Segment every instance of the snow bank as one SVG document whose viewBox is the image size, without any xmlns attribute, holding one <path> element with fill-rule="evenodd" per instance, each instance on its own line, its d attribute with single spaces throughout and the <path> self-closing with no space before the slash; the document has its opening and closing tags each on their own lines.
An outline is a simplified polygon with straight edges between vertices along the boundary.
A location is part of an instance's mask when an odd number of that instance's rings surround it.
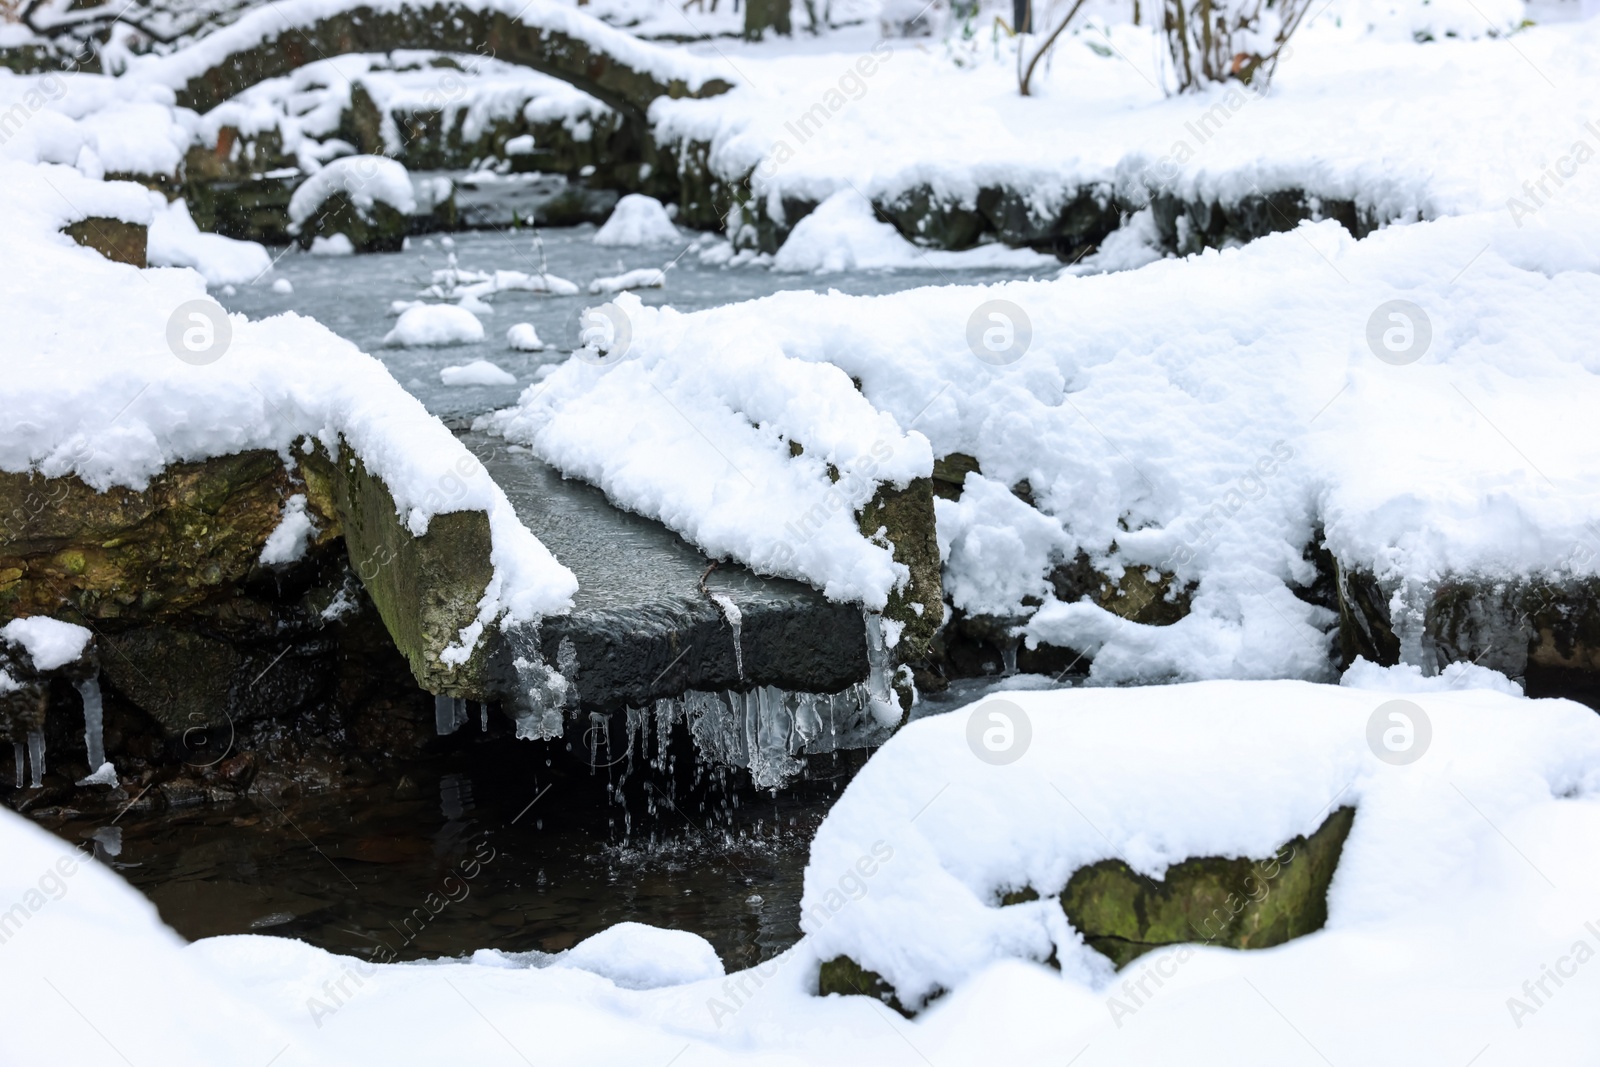
<svg viewBox="0 0 1600 1067">
<path fill-rule="evenodd" d="M 819 959 L 844 954 L 891 979 L 905 998 L 954 989 L 957 995 L 930 1016 L 924 1033 L 948 1040 L 980 1018 L 985 1040 L 1002 1040 L 1006 1028 L 982 1008 L 1016 979 L 999 961 L 1056 954 L 1068 996 L 1041 983 L 1027 1025 L 1036 1041 L 1050 1025 L 1039 1001 L 1066 1012 L 1071 1052 L 1091 1042 L 1103 1063 L 1187 1061 L 1271 1060 L 1215 1035 L 1244 1033 L 1247 1019 L 1272 1019 L 1271 1004 L 1330 1062 L 1412 1063 L 1460 1046 L 1469 1058 L 1491 1041 L 1515 1062 L 1566 1047 L 1565 1063 L 1600 1029 L 1573 989 L 1533 1020 L 1508 1010 L 1508 997 L 1526 998 L 1524 981 L 1583 939 L 1592 957 L 1600 934 L 1593 892 L 1600 882 L 1600 718 L 1567 701 L 1527 701 L 1484 690 L 1415 694 L 1408 714 L 1432 726 L 1417 758 L 1401 766 L 1380 759 L 1367 740 L 1386 694 L 1293 682 L 1196 684 L 1169 688 L 1022 693 L 911 723 L 872 757 L 818 828 L 806 874 L 802 924 Z M 1054 895 L 1079 867 L 1114 858 L 1155 880 L 1185 857 L 1266 857 L 1346 805 L 1357 812 L 1330 890 L 1326 929 L 1271 951 L 1245 952 L 1199 946 L 1148 956 L 1116 976 L 1067 923 Z M 1005 764 L 980 758 L 973 728 L 997 710 L 1011 718 L 1015 750 Z M 1001 908 L 1000 894 L 1029 885 L 1047 899 Z"/>
<path fill-rule="evenodd" d="M 971 455 L 980 463 L 959 501 L 936 504 L 947 594 L 961 610 L 1026 622 L 1026 637 L 1092 655 L 1094 678 L 1110 682 L 1220 677 L 1327 677 L 1332 614 L 1296 596 L 1316 578 L 1304 554 L 1318 527 L 1342 564 L 1408 585 L 1408 604 L 1439 578 L 1600 574 L 1589 524 L 1600 522 L 1600 444 L 1582 429 L 1600 397 L 1600 371 L 1590 339 L 1600 332 L 1600 221 L 1570 182 L 1571 204 L 1549 205 L 1519 228 L 1495 213 L 1389 229 L 1357 243 L 1334 222 L 1309 225 L 1232 250 L 1100 276 L 983 287 L 939 287 L 870 298 L 796 292 L 686 316 L 619 298 L 631 334 L 623 360 L 605 368 L 569 361 L 496 424 L 568 473 L 600 485 L 618 504 L 658 518 L 707 550 L 872 601 L 894 578 L 854 528 L 849 486 L 828 476 L 870 461 L 872 479 L 896 482 L 930 473 L 932 456 Z M 1139 625 L 1087 602 L 1058 601 L 1048 573 L 1081 553 L 1114 580 L 1130 567 L 1169 573 L 1190 593 L 1190 613 L 1172 626 Z M 642 428 L 626 438 L 597 440 L 588 427 L 619 416 Z M 808 517 L 837 498 L 836 511 L 813 531 Z"/>
<path fill-rule="evenodd" d="M 28 268 L 14 271 L 0 294 L 0 317 L 7 325 L 8 362 L 0 399 L 7 416 L 0 428 L 0 469 L 58 477 L 74 473 L 98 490 L 120 485 L 140 490 L 166 465 L 261 448 L 275 449 L 292 463 L 294 442 L 307 436 L 353 449 L 393 493 L 402 523 L 420 537 L 434 514 L 480 509 L 490 516 L 494 576 L 482 602 L 483 617 L 525 620 L 566 609 L 577 582 L 516 518 L 510 503 L 453 435 L 397 384 L 382 365 L 315 322 L 290 313 L 255 322 L 226 313 L 206 296 L 201 276 L 187 270 L 139 269 L 111 263 L 56 231 L 77 217 L 108 216 L 149 223 L 152 208 L 147 190 L 130 184 L 90 182 L 71 168 L 0 163 L 0 257 Z"/>
<path fill-rule="evenodd" d="M 295 228 L 301 227 L 332 195 L 342 194 L 364 215 L 369 215 L 376 203 L 383 203 L 408 216 L 416 211 L 415 195 L 408 171 L 397 161 L 380 156 L 356 155 L 336 159 L 311 176 L 295 189 L 289 204 L 289 219 Z"/>
<path fill-rule="evenodd" d="M 668 243 L 672 244 L 681 243 L 683 239 L 660 201 L 645 194 L 626 194 L 619 200 L 610 216 L 593 237 L 594 244 L 608 246 L 638 246 Z"/>
<path fill-rule="evenodd" d="M 732 92 L 710 100 L 659 100 L 652 110 L 659 139 L 708 142 L 712 170 L 732 183 L 746 178 L 771 217 L 784 218 L 783 201 L 821 203 L 836 193 L 852 190 L 882 205 L 918 189 L 973 209 L 982 188 L 1011 188 L 1020 207 L 1051 216 L 1086 188 L 1141 204 L 1152 189 L 1190 201 L 1231 203 L 1266 192 L 1298 189 L 1323 198 L 1349 199 L 1382 220 L 1428 218 L 1499 208 L 1530 179 L 1536 181 L 1581 139 L 1600 147 L 1585 125 L 1600 120 L 1600 21 L 1540 26 L 1511 35 L 1503 31 L 1521 18 L 1517 3 L 1344 1 L 1314 9 L 1265 96 L 1221 85 L 1205 93 L 1169 96 L 1163 91 L 1165 42 L 1154 28 L 1125 24 L 1127 7 L 1063 37 L 1030 98 L 1017 95 L 1015 43 L 980 32 L 970 46 L 954 37 L 941 46 L 875 40 L 871 30 L 832 35 L 830 52 L 801 56 L 740 52 L 733 59 L 745 74 Z M 1485 35 L 1499 19 L 1498 39 L 1444 39 L 1451 27 Z M 1438 42 L 1419 46 L 1410 25 L 1437 30 Z"/>
<path fill-rule="evenodd" d="M 757 1065 L 1039 1063 L 1281 1065 L 1287 1041 L 1308 1061 L 1400 1067 L 1491 1052 L 1505 1063 L 1581 1063 L 1600 1036 L 1587 989 L 1600 940 L 1600 719 L 1579 706 L 1470 690 L 1408 696 L 1432 723 L 1430 747 L 1405 767 L 1379 761 L 1367 744 L 1367 725 L 1388 694 L 1286 682 L 1205 684 L 1155 689 L 1004 694 L 1030 721 L 1031 742 L 1006 766 L 980 761 L 967 742 L 972 707 L 912 723 L 867 762 L 818 831 L 805 877 L 804 940 L 758 966 L 723 977 L 704 941 L 669 931 L 602 933 L 561 958 L 480 950 L 468 960 L 379 965 L 269 936 L 214 937 L 183 949 L 147 903 L 112 874 L 77 856 L 72 874 L 47 879 L 65 846 L 11 812 L 0 809 L 0 904 L 20 903 L 27 916 L 0 947 L 0 982 L 15 1007 L 0 1035 L 4 1062 L 100 1062 L 108 1054 L 74 1007 L 135 1063 L 522 1063 L 733 1063 Z M 1081 943 L 1052 900 L 998 907 L 998 887 L 1056 891 L 1075 866 L 1119 856 L 1153 878 L 1188 855 L 1268 855 L 1343 804 L 1358 809 L 1331 891 L 1326 929 L 1266 952 L 1192 946 L 1153 952 L 1114 977 Z M 938 982 L 952 990 L 912 1022 L 867 997 L 814 997 L 817 963 L 843 951 L 913 987 Z M 675 984 L 636 990 L 569 964 L 587 954 L 650 958 L 642 972 Z M 1056 950 L 1061 971 L 1018 959 Z"/>
<path fill-rule="evenodd" d="M 0 808 L 0 916 L 0 988 L 7 1000 L 7 1025 L 0 1028 L 0 1061 L 17 1064 L 50 1062 L 81 1063 L 132 1062 L 194 1067 L 225 1063 L 265 1063 L 281 1052 L 277 1065 L 324 1062 L 292 1044 L 290 1035 L 239 992 L 239 987 L 184 947 L 184 942 L 161 923 L 154 906 L 110 870 L 10 810 Z"/>
<path fill-rule="evenodd" d="M 185 202 L 180 199 L 168 203 L 158 194 L 150 194 L 154 197 L 152 222 L 148 234 L 147 257 L 151 266 L 190 267 L 199 272 L 209 286 L 252 283 L 272 268 L 272 259 L 260 243 L 232 239 L 216 234 L 201 232 L 193 221 Z"/>
<path fill-rule="evenodd" d="M 409 308 L 401 312 L 395 325 L 384 338 L 384 344 L 403 347 L 448 345 L 478 343 L 484 339 L 485 331 L 479 319 L 473 314 L 460 306 L 445 304 L 432 304 Z"/>
</svg>

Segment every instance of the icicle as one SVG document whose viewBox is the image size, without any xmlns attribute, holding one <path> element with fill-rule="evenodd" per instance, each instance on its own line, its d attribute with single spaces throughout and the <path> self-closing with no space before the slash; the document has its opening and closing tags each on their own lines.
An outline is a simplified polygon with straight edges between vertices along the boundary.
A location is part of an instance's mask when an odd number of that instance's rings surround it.
<svg viewBox="0 0 1600 1067">
<path fill-rule="evenodd" d="M 722 611 L 732 630 L 737 674 L 740 681 L 744 679 L 742 656 L 742 613 L 732 599 L 723 594 L 710 594 Z"/>
<path fill-rule="evenodd" d="M 27 741 L 31 766 L 31 787 L 36 788 L 42 787 L 42 777 L 45 767 L 45 739 L 41 729 L 36 728 L 29 731 Z"/>
<path fill-rule="evenodd" d="M 15 766 L 14 784 L 16 788 L 23 788 L 26 773 L 25 758 L 25 748 L 23 742 L 13 742 Z"/>
<path fill-rule="evenodd" d="M 489 723 L 489 709 L 487 701 L 479 703 L 480 717 L 480 728 L 481 732 L 487 732 Z"/>
<path fill-rule="evenodd" d="M 1010 635 L 1003 644 L 1001 650 L 1003 664 L 1002 677 L 1012 676 L 1018 673 L 1017 661 L 1020 642 L 1020 638 Z"/>
<path fill-rule="evenodd" d="M 467 719 L 465 699 L 442 696 L 435 697 L 435 708 L 436 730 L 438 737 L 453 734 Z"/>
<path fill-rule="evenodd" d="M 97 772 L 106 761 L 103 738 L 103 703 L 97 677 L 85 679 L 75 684 L 83 702 L 85 725 L 86 750 L 91 774 Z"/>
<path fill-rule="evenodd" d="M 892 725 L 900 722 L 901 714 L 897 698 L 892 689 L 892 671 L 890 650 L 884 639 L 882 616 L 877 613 L 864 610 L 863 615 L 865 624 L 869 667 L 868 688 L 873 707 L 873 714 L 885 725 Z"/>
</svg>

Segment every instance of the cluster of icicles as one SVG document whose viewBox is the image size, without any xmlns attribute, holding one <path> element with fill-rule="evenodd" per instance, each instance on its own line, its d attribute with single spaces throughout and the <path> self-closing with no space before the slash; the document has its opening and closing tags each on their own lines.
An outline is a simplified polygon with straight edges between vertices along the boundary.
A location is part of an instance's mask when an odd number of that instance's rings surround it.
<svg viewBox="0 0 1600 1067">
<path fill-rule="evenodd" d="M 626 709 L 627 745 L 620 754 L 612 750 L 609 716 L 591 711 L 582 737 L 592 766 L 609 765 L 632 757 L 637 742 L 647 759 L 652 726 L 657 739 L 656 765 L 664 770 L 673 725 L 685 724 L 702 761 L 748 769 L 758 788 L 776 788 L 790 781 L 805 766 L 802 757 L 881 743 L 900 719 L 900 709 L 892 687 L 892 658 L 879 615 L 865 613 L 869 674 L 866 680 L 833 694 L 788 691 L 772 686 L 758 686 L 746 691 L 707 692 L 691 690 L 678 697 L 657 699 L 651 707 Z M 565 734 L 568 715 L 581 719 L 577 689 L 578 661 L 571 641 L 562 640 L 554 669 L 544 664 L 531 644 L 515 660 L 519 683 L 528 695 L 515 717 L 518 738 L 549 741 Z M 436 732 L 441 736 L 452 734 L 469 720 L 468 702 L 460 697 L 435 697 Z M 731 628 L 737 669 L 743 679 L 742 616 L 729 598 L 715 597 Z M 487 730 L 487 705 L 478 705 L 481 724 Z"/>
</svg>

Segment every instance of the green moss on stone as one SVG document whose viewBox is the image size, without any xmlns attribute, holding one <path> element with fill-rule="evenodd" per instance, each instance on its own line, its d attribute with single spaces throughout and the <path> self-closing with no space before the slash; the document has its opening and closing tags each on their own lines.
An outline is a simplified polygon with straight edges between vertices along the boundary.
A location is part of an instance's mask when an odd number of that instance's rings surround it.
<svg viewBox="0 0 1600 1067">
<path fill-rule="evenodd" d="M 1090 946 L 1110 958 L 1119 969 L 1146 952 L 1180 943 L 1201 943 L 1241 949 L 1267 948 L 1321 929 L 1327 918 L 1326 894 L 1356 812 L 1352 807 L 1334 811 L 1310 837 L 1297 837 L 1267 859 L 1205 857 L 1187 860 L 1172 867 L 1160 882 L 1136 873 L 1119 859 L 1106 861 L 1075 871 L 1061 897 L 1066 916 Z"/>
<path fill-rule="evenodd" d="M 862 967 L 847 956 L 840 956 L 822 963 L 819 971 L 818 984 L 818 994 L 824 996 L 833 994 L 869 996 L 882 1002 L 903 1016 L 911 1018 L 914 1014 L 899 1001 L 892 986 L 878 974 Z"/>
<path fill-rule="evenodd" d="M 900 662 L 919 661 L 927 656 L 932 638 L 943 619 L 942 575 L 935 528 L 932 478 L 919 478 L 900 491 L 886 484 L 861 510 L 858 526 L 864 536 L 878 543 L 891 545 L 895 560 L 907 566 L 911 577 L 905 586 L 891 593 L 883 616 L 905 626 L 894 654 Z"/>
</svg>

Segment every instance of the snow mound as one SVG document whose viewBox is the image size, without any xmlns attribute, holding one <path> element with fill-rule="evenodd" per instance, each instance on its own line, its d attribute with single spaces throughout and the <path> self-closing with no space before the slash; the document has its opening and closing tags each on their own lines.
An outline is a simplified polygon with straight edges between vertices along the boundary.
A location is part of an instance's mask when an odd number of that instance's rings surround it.
<svg viewBox="0 0 1600 1067">
<path fill-rule="evenodd" d="M 208 286 L 251 283 L 269 270 L 272 264 L 271 256 L 260 243 L 232 239 L 221 235 L 201 232 L 193 221 L 186 204 L 181 198 L 168 203 L 158 194 L 152 193 L 154 211 L 148 234 L 147 257 L 151 266 L 192 267 L 204 277 Z"/>
<path fill-rule="evenodd" d="M 538 336 L 533 324 L 524 322 L 515 324 L 508 329 L 506 336 L 507 346 L 514 350 L 521 351 L 540 351 L 545 348 L 545 344 Z"/>
<path fill-rule="evenodd" d="M 485 360 L 477 360 L 464 365 L 443 367 L 440 371 L 440 381 L 447 386 L 483 386 L 512 385 L 516 384 L 516 376 Z"/>
<path fill-rule="evenodd" d="M 383 203 L 408 216 L 416 211 L 416 201 L 411 179 L 405 167 L 396 160 L 374 155 L 355 155 L 335 159 L 307 179 L 294 191 L 289 204 L 289 217 L 292 226 L 298 228 L 314 215 L 330 197 L 341 193 L 364 215 L 370 214 L 376 203 Z"/>
<path fill-rule="evenodd" d="M 847 788 L 816 833 L 806 874 L 801 924 L 820 959 L 844 955 L 883 975 L 909 1000 L 962 987 L 1001 960 L 1057 958 L 1063 980 L 1086 991 L 1126 996 L 1108 962 L 1087 946 L 1054 899 L 1076 869 L 1114 859 L 1155 880 L 1172 865 L 1196 856 L 1269 857 L 1292 838 L 1314 832 L 1335 808 L 1357 811 L 1329 895 L 1326 928 L 1267 954 L 1197 946 L 1179 984 L 1192 990 L 1239 973 L 1274 976 L 1263 990 L 1348 987 L 1351 961 L 1381 942 L 1397 968 L 1365 970 L 1361 998 L 1377 1001 L 1425 971 L 1451 975 L 1451 1008 L 1429 1006 L 1432 1036 L 1447 1032 L 1450 1016 L 1502 1005 L 1537 955 L 1518 939 L 1534 926 L 1548 931 L 1540 943 L 1564 945 L 1593 911 L 1572 890 L 1600 878 L 1600 862 L 1563 859 L 1566 833 L 1594 841 L 1600 822 L 1600 717 L 1570 701 L 1526 701 L 1488 690 L 1413 693 L 1416 755 L 1403 765 L 1379 757 L 1370 728 L 1386 706 L 1385 694 L 1298 682 L 1210 682 L 1163 688 L 1016 692 L 909 724 L 877 752 Z M 1341 997 L 1318 1006 L 1295 993 L 1296 1021 L 1331 1039 L 1340 1017 L 1373 1020 Z M 998 713 L 1010 727 L 1008 760 L 996 760 L 979 739 Z M 1466 921 L 1487 929 L 1505 920 L 1521 932 L 1466 944 L 1455 934 Z M 1552 896 L 1551 883 L 1563 886 L 1560 921 L 1543 922 L 1528 902 Z M 1002 893 L 1031 886 L 1043 900 L 998 907 Z M 1127 1021 L 1097 1004 L 1100 1025 Z"/>
<path fill-rule="evenodd" d="M 327 236 L 321 235 L 314 236 L 308 254 L 322 256 L 346 256 L 355 254 L 354 244 L 348 235 L 341 233 L 336 233 Z"/>
<path fill-rule="evenodd" d="M 660 201 L 647 195 L 634 193 L 621 197 L 610 216 L 593 237 L 594 244 L 606 246 L 637 246 L 680 243 L 683 239 Z"/>
<path fill-rule="evenodd" d="M 1029 250 L 990 245 L 959 252 L 920 249 L 901 235 L 892 224 L 880 219 L 870 202 L 852 189 L 836 192 L 797 223 L 772 260 L 774 271 L 827 273 L 854 270 L 919 268 L 945 269 L 1057 267 L 1056 258 Z"/>
<path fill-rule="evenodd" d="M 688 931 L 665 929 L 635 922 L 622 922 L 586 939 L 562 956 L 554 965 L 579 969 L 605 977 L 621 988 L 644 990 L 679 985 L 722 977 L 724 968 L 713 947 L 703 938 Z"/>
<path fill-rule="evenodd" d="M 469 311 L 459 306 L 446 304 L 435 304 L 409 308 L 401 312 L 394 327 L 384 336 L 385 345 L 404 347 L 439 346 L 477 343 L 485 339 L 485 330 L 480 320 Z"/>
<path fill-rule="evenodd" d="M 52 671 L 80 659 L 93 636 L 92 632 L 85 627 L 42 616 L 13 619 L 0 628 L 0 639 L 23 647 L 30 657 L 35 669 L 42 672 Z"/>
</svg>

